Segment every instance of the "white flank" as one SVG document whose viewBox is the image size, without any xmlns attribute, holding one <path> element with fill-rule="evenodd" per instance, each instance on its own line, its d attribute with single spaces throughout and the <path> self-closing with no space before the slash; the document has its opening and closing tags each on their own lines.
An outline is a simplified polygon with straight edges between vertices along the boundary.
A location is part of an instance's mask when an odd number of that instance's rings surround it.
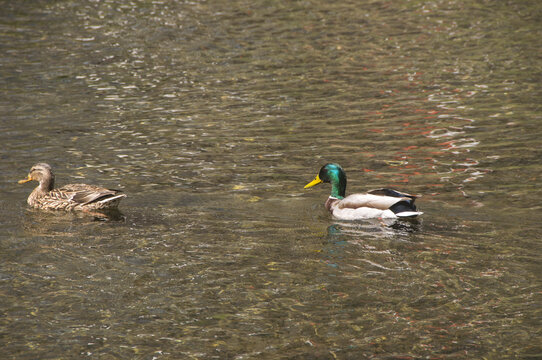
<svg viewBox="0 0 542 360">
<path fill-rule="evenodd" d="M 349 208 L 343 208 L 341 209 L 337 208 L 333 209 L 332 215 L 336 218 L 342 220 L 356 220 L 360 219 L 383 218 L 396 218 L 397 216 L 390 210 L 383 210 L 372 208 L 364 207 L 355 209 Z"/>
</svg>

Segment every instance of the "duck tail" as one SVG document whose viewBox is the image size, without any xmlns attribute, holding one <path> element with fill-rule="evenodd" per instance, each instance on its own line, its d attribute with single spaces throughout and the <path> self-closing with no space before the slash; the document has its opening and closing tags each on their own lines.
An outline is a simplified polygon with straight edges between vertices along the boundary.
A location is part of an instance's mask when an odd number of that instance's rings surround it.
<svg viewBox="0 0 542 360">
<path fill-rule="evenodd" d="M 103 205 L 113 202 L 118 202 L 123 198 L 127 196 L 124 194 L 119 194 L 117 195 L 111 196 L 103 198 L 97 201 L 99 203 Z"/>
<path fill-rule="evenodd" d="M 407 217 L 415 217 L 423 214 L 423 212 L 415 211 L 403 211 L 405 212 L 396 213 L 394 214 L 398 217 L 404 218 Z"/>
<path fill-rule="evenodd" d="M 423 214 L 423 212 L 419 212 L 414 204 L 414 200 L 404 200 L 398 202 L 389 208 L 397 217 L 414 217 Z"/>
</svg>

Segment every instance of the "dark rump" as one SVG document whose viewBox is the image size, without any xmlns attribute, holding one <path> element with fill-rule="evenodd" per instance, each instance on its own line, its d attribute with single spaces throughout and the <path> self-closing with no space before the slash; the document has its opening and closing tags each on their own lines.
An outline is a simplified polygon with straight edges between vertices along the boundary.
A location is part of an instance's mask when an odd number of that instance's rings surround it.
<svg viewBox="0 0 542 360">
<path fill-rule="evenodd" d="M 414 204 L 414 200 L 403 200 L 405 201 L 400 201 L 390 207 L 389 209 L 395 214 L 408 211 L 417 211 L 417 209 L 415 205 Z"/>
</svg>

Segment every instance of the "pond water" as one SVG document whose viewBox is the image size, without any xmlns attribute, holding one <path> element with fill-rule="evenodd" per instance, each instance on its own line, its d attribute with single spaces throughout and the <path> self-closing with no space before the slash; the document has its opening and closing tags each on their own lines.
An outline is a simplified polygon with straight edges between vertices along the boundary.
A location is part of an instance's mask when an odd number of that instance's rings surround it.
<svg viewBox="0 0 542 360">
<path fill-rule="evenodd" d="M 538 1 L 342 1 L 66 1 L 2 1 L 0 16 L 0 170 L 0 345 L 5 359 L 97 358 L 102 359 L 278 359 L 542 358 L 541 264 L 542 96 L 542 4 Z M 422 195 L 417 202 L 424 215 L 415 222 L 336 221 L 322 207 L 330 191 L 327 184 L 304 191 L 303 187 L 327 161 L 341 164 L 349 177 L 347 194 L 384 186 Z M 32 186 L 16 184 L 38 160 L 52 164 L 59 185 L 81 181 L 124 190 L 128 196 L 120 205 L 121 216 L 104 221 L 78 213 L 52 213 L 29 209 L 26 202 Z"/>
</svg>

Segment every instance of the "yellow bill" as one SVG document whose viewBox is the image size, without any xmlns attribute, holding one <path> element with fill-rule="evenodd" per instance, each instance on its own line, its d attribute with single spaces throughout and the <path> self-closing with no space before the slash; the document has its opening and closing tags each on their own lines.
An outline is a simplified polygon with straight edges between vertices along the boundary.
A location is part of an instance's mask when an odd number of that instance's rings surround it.
<svg viewBox="0 0 542 360">
<path fill-rule="evenodd" d="M 29 174 L 28 177 L 25 179 L 19 180 L 18 183 L 21 184 L 22 184 L 33 180 L 32 179 Z"/>
<path fill-rule="evenodd" d="M 315 179 L 309 183 L 304 186 L 305 189 L 309 188 L 316 185 L 320 183 L 322 183 L 322 181 L 319 177 L 318 174 Z"/>
</svg>

